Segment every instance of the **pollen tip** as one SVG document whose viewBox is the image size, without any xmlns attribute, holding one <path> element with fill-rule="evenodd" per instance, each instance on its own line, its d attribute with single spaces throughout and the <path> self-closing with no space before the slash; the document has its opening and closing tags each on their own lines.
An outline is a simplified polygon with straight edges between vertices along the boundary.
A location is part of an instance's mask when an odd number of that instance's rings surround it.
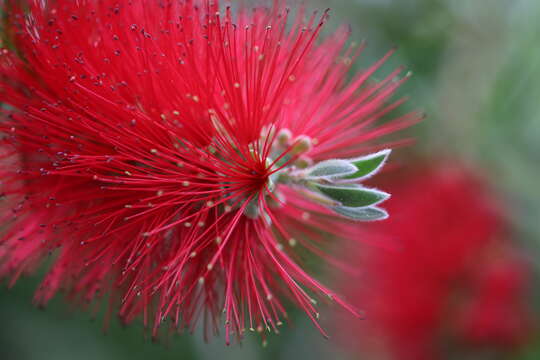
<svg viewBox="0 0 540 360">
<path fill-rule="evenodd" d="M 290 151 L 292 155 L 300 155 L 309 152 L 312 148 L 313 144 L 312 139 L 308 136 L 304 135 L 300 135 L 295 139 L 291 149 Z"/>
<path fill-rule="evenodd" d="M 292 133 L 289 129 L 285 128 L 281 129 L 280 129 L 277 135 L 277 139 L 278 143 L 281 147 L 285 147 L 288 146 L 292 137 Z"/>
</svg>

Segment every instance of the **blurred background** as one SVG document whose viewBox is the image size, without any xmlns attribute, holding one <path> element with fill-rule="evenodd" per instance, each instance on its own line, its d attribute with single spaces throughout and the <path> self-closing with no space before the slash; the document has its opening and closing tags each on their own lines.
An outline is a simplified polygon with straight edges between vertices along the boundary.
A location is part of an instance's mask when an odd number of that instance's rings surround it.
<svg viewBox="0 0 540 360">
<path fill-rule="evenodd" d="M 302 314 L 293 313 L 291 326 L 284 327 L 280 336 L 271 335 L 265 348 L 257 335 L 249 335 L 241 346 L 225 347 L 223 339 L 217 338 L 205 345 L 200 334 L 176 336 L 156 345 L 143 336 L 140 324 L 123 328 L 113 319 L 105 332 L 101 313 L 81 312 L 57 297 L 44 311 L 34 307 L 31 300 L 40 276 L 22 279 L 10 290 L 3 283 L 0 287 L 0 359 L 13 360 L 40 359 L 204 359 L 295 359 L 299 358 L 344 360 L 361 359 L 387 360 L 492 359 L 540 359 L 539 299 L 540 195 L 540 40 L 540 2 L 533 0 L 310 0 L 309 7 L 332 8 L 331 30 L 344 23 L 351 25 L 353 40 L 368 40 L 368 46 L 356 67 L 360 69 L 384 55 L 393 45 L 399 48 L 379 76 L 400 65 L 405 65 L 414 75 L 399 91 L 399 95 L 411 97 L 404 111 L 424 108 L 428 119 L 407 132 L 416 143 L 393 154 L 393 168 L 376 180 L 379 187 L 391 190 L 394 196 L 389 205 L 392 217 L 388 222 L 366 226 L 358 236 L 395 245 L 388 248 L 366 245 L 357 250 L 344 252 L 362 271 L 355 279 L 343 279 L 329 270 L 323 277 L 366 313 L 365 320 L 353 319 L 341 310 L 328 307 L 321 313 L 322 323 L 333 337 L 325 340 Z"/>
</svg>

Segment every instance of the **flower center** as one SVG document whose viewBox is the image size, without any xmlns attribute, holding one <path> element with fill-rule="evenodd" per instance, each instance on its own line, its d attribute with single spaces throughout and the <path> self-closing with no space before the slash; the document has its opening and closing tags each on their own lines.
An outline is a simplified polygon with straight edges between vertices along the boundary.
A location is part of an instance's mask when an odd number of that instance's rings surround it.
<svg viewBox="0 0 540 360">
<path fill-rule="evenodd" d="M 279 208 L 284 205 L 286 199 L 282 192 L 279 191 L 279 185 L 291 185 L 296 183 L 300 183 L 299 170 L 308 168 L 314 162 L 306 155 L 312 148 L 315 141 L 307 135 L 300 135 L 293 138 L 292 132 L 288 129 L 282 129 L 275 133 L 275 127 L 270 128 L 263 128 L 258 144 L 254 143 L 250 145 L 252 153 L 255 157 L 255 149 L 258 145 L 258 153 L 264 153 L 264 145 L 269 137 L 274 140 L 265 160 L 266 170 L 266 178 L 261 190 L 249 203 L 244 209 L 244 215 L 252 219 L 257 219 L 262 216 L 270 223 L 269 217 L 262 208 L 263 203 L 267 204 L 272 208 Z"/>
</svg>

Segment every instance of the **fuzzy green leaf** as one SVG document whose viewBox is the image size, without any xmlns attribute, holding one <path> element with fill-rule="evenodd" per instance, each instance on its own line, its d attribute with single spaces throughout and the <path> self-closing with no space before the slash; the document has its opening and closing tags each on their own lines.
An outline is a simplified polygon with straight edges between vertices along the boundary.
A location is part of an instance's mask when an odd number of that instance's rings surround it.
<svg viewBox="0 0 540 360">
<path fill-rule="evenodd" d="M 356 221 L 372 221 L 383 220 L 388 218 L 388 214 L 385 210 L 375 207 L 368 207 L 360 208 L 346 207 L 340 206 L 332 208 L 335 212 L 343 216 Z"/>
<path fill-rule="evenodd" d="M 342 178 L 355 173 L 357 171 L 357 167 L 346 160 L 334 159 L 320 162 L 308 169 L 307 170 L 307 179 L 331 179 Z"/>
<path fill-rule="evenodd" d="M 390 197 L 390 194 L 374 189 L 365 188 L 359 185 L 355 184 L 326 185 L 314 183 L 311 185 L 317 190 L 326 196 L 338 202 L 342 205 L 348 207 L 365 207 L 375 205 L 386 200 Z"/>
<path fill-rule="evenodd" d="M 391 152 L 390 148 L 379 152 L 358 158 L 349 160 L 358 170 L 352 174 L 345 176 L 344 179 L 359 179 L 368 177 L 373 175 L 377 173 L 383 166 Z"/>
</svg>

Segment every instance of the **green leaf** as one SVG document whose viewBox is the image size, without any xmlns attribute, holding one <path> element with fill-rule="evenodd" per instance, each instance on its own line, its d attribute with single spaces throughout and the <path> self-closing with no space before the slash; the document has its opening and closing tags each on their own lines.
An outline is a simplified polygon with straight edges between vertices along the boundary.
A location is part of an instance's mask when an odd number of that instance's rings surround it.
<svg viewBox="0 0 540 360">
<path fill-rule="evenodd" d="M 368 189 L 356 184 L 323 185 L 323 184 L 312 183 L 311 186 L 326 196 L 338 202 L 342 205 L 348 207 L 365 207 L 375 205 L 386 200 L 391 196 L 389 194 L 376 189 Z"/>
<path fill-rule="evenodd" d="M 391 152 L 391 149 L 386 149 L 379 152 L 358 158 L 349 160 L 357 169 L 356 172 L 343 178 L 346 179 L 359 179 L 368 177 L 373 175 L 377 173 L 384 165 L 387 159 Z"/>
<path fill-rule="evenodd" d="M 324 195 L 317 191 L 313 191 L 309 189 L 299 189 L 298 191 L 305 197 L 309 200 L 320 204 L 325 206 L 332 207 L 339 206 L 340 204 L 339 202 Z"/>
<path fill-rule="evenodd" d="M 389 215 L 386 211 L 377 207 L 368 207 L 360 208 L 346 207 L 340 206 L 332 208 L 335 212 L 343 216 L 353 220 L 360 221 L 374 221 L 387 219 Z"/>
<path fill-rule="evenodd" d="M 337 159 L 333 159 L 320 162 L 316 164 L 310 168 L 306 170 L 307 174 L 307 179 L 331 179 L 342 178 L 348 175 L 354 174 L 357 170 L 357 167 L 346 160 Z"/>
</svg>

